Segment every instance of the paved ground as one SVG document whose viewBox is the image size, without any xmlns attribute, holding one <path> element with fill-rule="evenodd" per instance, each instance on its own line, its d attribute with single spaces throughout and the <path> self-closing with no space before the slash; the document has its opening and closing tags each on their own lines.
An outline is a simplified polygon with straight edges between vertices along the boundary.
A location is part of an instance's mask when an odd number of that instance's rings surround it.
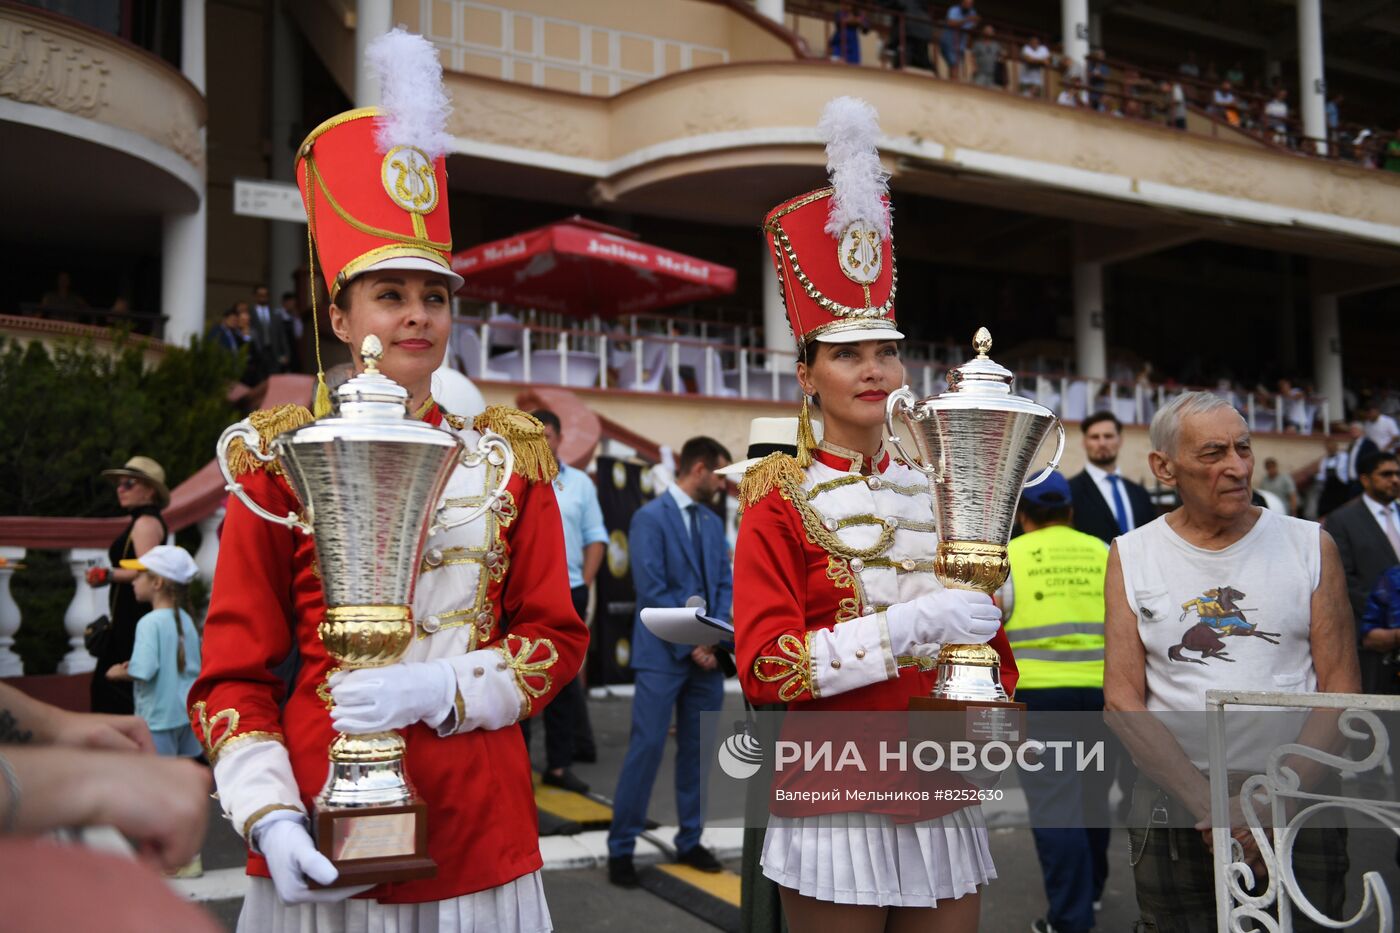
<svg viewBox="0 0 1400 933">
<path fill-rule="evenodd" d="M 620 933 L 704 933 L 714 928 L 645 890 L 626 891 L 609 885 L 603 868 L 548 868 L 544 884 L 558 931 L 604 931 Z M 991 845 L 1000 878 L 984 894 L 981 929 L 998 933 L 1028 930 L 1032 921 L 1044 912 L 1045 902 L 1032 836 L 1028 829 L 992 829 Z M 222 818 L 213 820 L 203 856 L 208 874 L 201 899 L 232 931 L 241 902 L 237 896 L 243 852 L 242 843 Z M 611 798 L 626 746 L 630 720 L 630 699 L 623 697 L 591 698 L 590 708 L 599 749 L 598 763 L 578 765 L 575 772 L 604 796 Z M 1126 832 L 1116 831 L 1111 842 L 1111 872 L 1097 929 L 1111 933 L 1129 933 L 1136 918 Z M 1360 871 L 1372 867 L 1382 872 L 1391 892 L 1400 890 L 1400 875 L 1394 859 L 1395 835 L 1387 830 L 1353 831 L 1350 910 L 1358 904 Z M 658 777 L 650 817 L 669 827 L 676 822 L 670 755 Z M 734 832 L 717 831 L 708 840 L 727 854 L 733 851 Z M 601 857 L 603 850 L 602 832 L 570 843 L 576 849 L 579 844 Z M 577 857 L 570 860 L 550 855 L 564 850 L 545 841 L 546 860 L 562 866 L 582 864 Z M 543 736 L 537 728 L 533 748 L 538 766 L 543 753 Z M 738 695 L 726 696 L 726 709 L 742 710 Z M 726 863 L 737 869 L 737 859 L 730 857 Z M 663 830 L 662 842 L 671 842 Z"/>
</svg>

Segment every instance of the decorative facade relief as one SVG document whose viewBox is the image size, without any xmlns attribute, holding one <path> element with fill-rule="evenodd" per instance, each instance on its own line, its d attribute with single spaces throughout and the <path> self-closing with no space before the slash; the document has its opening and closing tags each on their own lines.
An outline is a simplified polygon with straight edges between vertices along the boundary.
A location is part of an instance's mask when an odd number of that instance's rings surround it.
<svg viewBox="0 0 1400 933">
<path fill-rule="evenodd" d="M 104 58 L 80 42 L 24 24 L 0 20 L 0 95 L 22 102 L 49 107 L 82 117 L 98 118 L 107 107 L 107 87 L 110 70 Z"/>
</svg>

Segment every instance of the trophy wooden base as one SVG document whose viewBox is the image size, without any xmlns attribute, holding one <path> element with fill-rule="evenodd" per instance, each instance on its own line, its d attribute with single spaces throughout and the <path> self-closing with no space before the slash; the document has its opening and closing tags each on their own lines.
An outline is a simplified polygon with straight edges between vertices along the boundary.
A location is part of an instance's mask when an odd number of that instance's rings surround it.
<svg viewBox="0 0 1400 933">
<path fill-rule="evenodd" d="M 1026 704 L 1013 701 L 975 701 L 927 697 L 911 697 L 908 710 L 915 712 L 959 713 L 963 716 L 960 724 L 949 715 L 921 723 L 918 730 L 921 737 L 939 741 L 963 740 L 978 743 L 998 741 L 1016 745 L 1026 741 Z"/>
<path fill-rule="evenodd" d="M 309 884 L 313 888 L 331 888 L 422 879 L 436 876 L 436 864 L 427 854 L 427 807 L 422 801 L 393 806 L 317 809 L 313 814 L 314 835 L 318 850 L 335 864 L 340 874 L 330 885 Z"/>
</svg>

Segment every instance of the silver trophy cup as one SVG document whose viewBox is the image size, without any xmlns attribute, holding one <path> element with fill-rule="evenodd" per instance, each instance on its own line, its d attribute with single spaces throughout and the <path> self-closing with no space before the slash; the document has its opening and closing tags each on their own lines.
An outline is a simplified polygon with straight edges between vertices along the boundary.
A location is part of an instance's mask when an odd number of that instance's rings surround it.
<svg viewBox="0 0 1400 933">
<path fill-rule="evenodd" d="M 513 453 L 505 439 L 488 431 L 470 452 L 455 435 L 407 416 L 408 391 L 376 369 L 383 352 L 379 339 L 370 335 L 361 350 L 367 369 L 338 388 L 338 414 L 277 435 L 264 453 L 260 434 L 247 420 L 228 427 L 218 441 L 217 456 L 228 490 L 260 518 L 312 535 L 327 609 L 317 631 L 328 653 L 343 670 L 383 666 L 399 661 L 413 639 L 412 599 L 428 534 L 479 519 L 503 494 L 513 466 Z M 342 870 L 337 885 L 392 881 L 433 875 L 436 866 L 426 855 L 426 809 L 405 772 L 403 736 L 391 731 L 357 735 L 338 734 L 329 749 L 329 776 L 314 803 L 317 846 Z M 256 459 L 279 465 L 302 506 L 302 514 L 274 515 L 249 498 L 228 467 L 229 448 L 240 441 Z M 486 461 L 499 467 L 499 482 L 479 507 L 450 522 L 435 520 L 435 508 L 458 461 L 472 467 Z"/>
<path fill-rule="evenodd" d="M 944 586 L 994 593 L 1008 577 L 1007 550 L 1022 489 L 1037 484 L 1057 468 L 1065 443 L 1064 427 L 1049 408 L 1011 393 L 1013 374 L 988 357 L 992 337 L 981 327 L 973 339 L 978 358 L 949 371 L 947 392 L 917 401 L 907 385 L 891 394 L 887 401 L 886 425 L 894 445 L 905 460 L 929 476 L 939 540 L 933 570 Z M 934 696 L 953 700 L 1004 701 L 1008 699 L 1000 683 L 998 654 L 989 645 L 944 645 L 936 664 Z M 1051 463 L 1031 480 L 1026 479 L 1036 455 L 1052 427 L 1058 431 L 1058 445 Z M 916 455 L 906 452 L 894 427 L 898 416 L 912 437 Z"/>
</svg>

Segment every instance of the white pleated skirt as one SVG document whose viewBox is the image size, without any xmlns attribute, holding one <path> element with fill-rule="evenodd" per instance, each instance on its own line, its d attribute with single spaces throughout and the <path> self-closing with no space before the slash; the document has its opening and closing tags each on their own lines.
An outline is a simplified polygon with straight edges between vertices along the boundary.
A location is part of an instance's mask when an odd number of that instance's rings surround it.
<svg viewBox="0 0 1400 933">
<path fill-rule="evenodd" d="M 892 907 L 935 907 L 939 900 L 956 899 L 972 892 L 996 877 L 981 807 L 972 806 L 920 823 L 898 823 L 881 814 L 841 813 L 797 818 L 770 816 L 762 856 L 763 874 L 778 884 L 815 899 L 844 904 Z"/>
<path fill-rule="evenodd" d="M 539 870 L 497 887 L 442 901 L 408 904 L 383 904 L 375 900 L 351 898 L 334 904 L 307 904 L 289 905 L 282 901 L 270 879 L 252 876 L 237 927 L 238 933 L 497 933 L 548 933 L 553 930 Z"/>
</svg>

